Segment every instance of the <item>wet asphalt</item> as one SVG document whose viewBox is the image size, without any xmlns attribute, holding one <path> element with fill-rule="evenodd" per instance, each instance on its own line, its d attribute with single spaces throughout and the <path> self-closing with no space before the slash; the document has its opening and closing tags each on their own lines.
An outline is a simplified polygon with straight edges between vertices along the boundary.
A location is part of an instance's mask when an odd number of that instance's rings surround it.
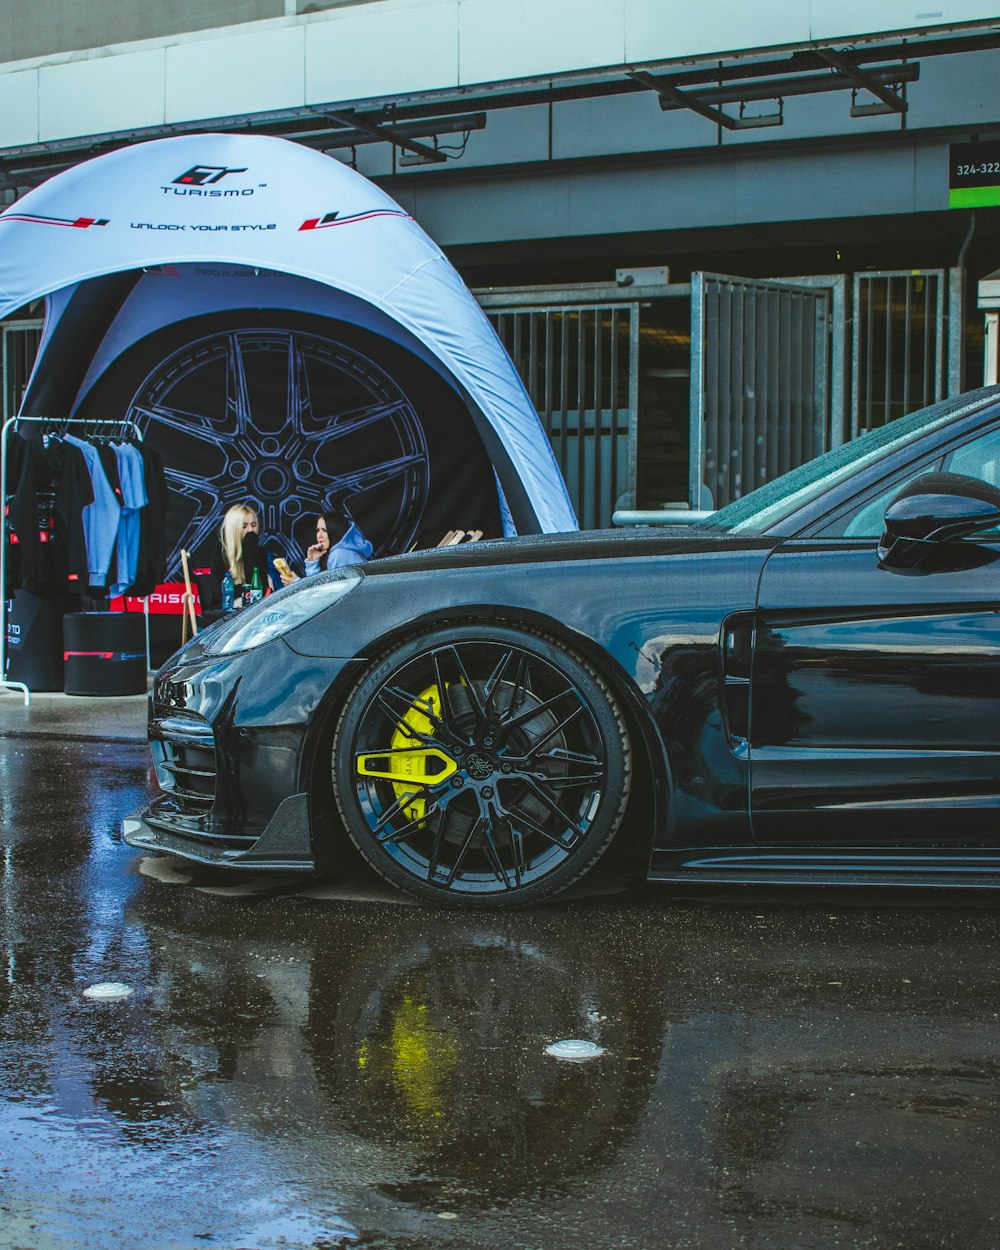
<svg viewBox="0 0 1000 1250">
<path fill-rule="evenodd" d="M 153 1250 L 317 1248 L 584 1250 L 706 1247 L 983 1249 L 1000 1245 L 995 1194 L 1000 1148 L 1000 960 L 993 895 L 916 892 L 676 890 L 629 884 L 615 867 L 576 898 L 527 911 L 469 918 L 397 901 L 352 866 L 340 881 L 237 877 L 135 852 L 120 841 L 119 820 L 153 791 L 145 744 L 0 736 L 0 881 L 2 885 L 2 966 L 0 970 L 0 1246 L 5 1250 Z M 564 1038 L 591 1040 L 605 1053 L 583 1064 L 551 1059 L 544 1048 Z M 128 998 L 93 1002 L 82 991 L 104 981 L 129 985 Z"/>
</svg>

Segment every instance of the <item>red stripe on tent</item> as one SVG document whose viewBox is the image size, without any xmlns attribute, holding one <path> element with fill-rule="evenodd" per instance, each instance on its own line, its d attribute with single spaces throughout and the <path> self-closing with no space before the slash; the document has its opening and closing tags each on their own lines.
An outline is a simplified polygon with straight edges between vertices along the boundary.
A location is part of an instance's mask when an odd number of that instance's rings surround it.
<svg viewBox="0 0 1000 1250">
<path fill-rule="evenodd" d="M 87 228 L 91 226 L 108 224 L 106 219 L 95 219 L 91 217 L 80 217 L 72 220 L 22 214 L 7 213 L 0 215 L 0 223 L 7 221 L 22 221 L 27 223 L 80 228 Z"/>
<path fill-rule="evenodd" d="M 40 224 L 60 226 L 72 226 L 77 223 L 64 219 L 47 218 L 27 215 L 11 214 L 5 214 L 0 217 L 0 222 L 13 220 L 22 221 L 32 224 Z"/>
<path fill-rule="evenodd" d="M 64 651 L 64 662 L 71 657 L 96 657 L 108 660 L 112 660 L 115 652 L 91 651 Z"/>
<path fill-rule="evenodd" d="M 380 217 L 391 216 L 409 218 L 410 214 L 395 210 L 374 210 L 369 212 L 322 223 L 320 218 L 306 219 L 299 228 L 300 231 L 305 230 L 322 229 L 345 225 Z"/>
</svg>

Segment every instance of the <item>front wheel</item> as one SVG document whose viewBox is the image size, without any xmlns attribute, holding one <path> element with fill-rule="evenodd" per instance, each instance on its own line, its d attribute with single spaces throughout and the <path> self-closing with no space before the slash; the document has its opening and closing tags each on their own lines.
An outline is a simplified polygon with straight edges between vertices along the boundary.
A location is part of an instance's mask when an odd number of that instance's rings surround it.
<svg viewBox="0 0 1000 1250">
<path fill-rule="evenodd" d="M 391 883 L 422 899 L 465 908 L 523 904 L 558 892 L 586 872 L 607 848 L 621 822 L 631 781 L 630 751 L 621 709 L 605 681 L 582 657 L 546 636 L 509 627 L 463 626 L 426 633 L 394 648 L 366 672 L 348 696 L 334 735 L 332 768 L 335 797 L 348 833 L 366 860 Z"/>
</svg>

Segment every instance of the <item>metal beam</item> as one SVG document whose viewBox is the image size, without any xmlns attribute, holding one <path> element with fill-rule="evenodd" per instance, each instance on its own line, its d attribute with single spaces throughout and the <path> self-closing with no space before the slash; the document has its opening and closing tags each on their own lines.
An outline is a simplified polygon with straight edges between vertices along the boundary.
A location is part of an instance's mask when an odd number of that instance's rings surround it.
<svg viewBox="0 0 1000 1250">
<path fill-rule="evenodd" d="M 837 72 L 828 70 L 823 73 L 740 81 L 717 86 L 707 86 L 697 91 L 697 99 L 704 105 L 711 106 L 771 99 L 786 99 L 790 97 L 856 89 L 856 83 Z M 883 82 L 918 81 L 920 74 L 919 62 L 871 70 L 873 79 Z M 659 106 L 665 111 L 685 106 L 673 102 L 661 93 Z M 665 81 L 648 74 L 650 81 L 649 89 L 658 90 L 663 82 L 673 85 L 669 79 Z M 687 97 L 693 93 L 683 92 Z"/>
<path fill-rule="evenodd" d="M 669 82 L 656 79 L 651 75 L 641 71 L 629 71 L 628 77 L 657 94 L 661 101 L 667 100 L 675 107 L 688 109 L 725 128 L 731 130 L 740 128 L 740 121 L 705 103 L 696 95 L 679 90 Z"/>
<path fill-rule="evenodd" d="M 356 126 L 331 129 L 329 125 L 329 115 L 325 114 L 321 118 L 309 119 L 308 124 L 286 124 L 267 128 L 268 133 L 323 150 L 372 144 L 392 141 L 377 124 L 362 129 Z M 427 138 L 440 135 L 477 131 L 486 129 L 487 117 L 484 111 L 447 117 L 443 116 L 432 120 L 394 123 L 392 130 L 395 141 Z"/>
<path fill-rule="evenodd" d="M 747 80 L 755 90 L 761 79 L 781 79 L 782 89 L 771 95 L 803 94 L 851 86 L 834 76 L 832 89 L 821 84 L 831 80 L 827 65 L 815 51 L 809 50 L 765 61 L 740 57 L 731 64 L 720 66 L 718 60 L 699 69 L 657 72 L 681 91 L 693 86 L 709 88 L 697 91 L 702 101 L 709 101 L 721 83 L 735 84 L 729 88 L 728 100 L 753 99 L 752 95 L 731 94 L 740 80 Z M 518 89 L 522 84 L 506 84 L 481 89 L 479 94 L 462 94 L 461 108 L 496 110 L 621 95 L 650 89 L 626 76 L 611 76 L 608 70 L 561 75 L 541 87 Z M 858 47 L 853 54 L 855 63 L 897 61 L 897 65 L 869 71 L 883 81 L 896 82 L 909 80 L 909 73 L 921 59 L 1000 48 L 1000 32 L 983 35 Z M 441 92 L 441 102 L 419 102 L 415 96 L 396 100 L 396 121 L 434 115 L 444 108 L 454 109 L 459 105 L 453 93 Z M 786 90 L 784 83 L 793 81 L 798 90 Z M 654 70 L 643 71 L 655 77 Z"/>
<path fill-rule="evenodd" d="M 417 154 L 434 163 L 446 163 L 447 157 L 436 148 L 405 136 L 391 126 L 379 125 L 356 113 L 350 111 L 344 112 L 327 111 L 325 115 L 340 125 L 351 127 L 379 138 L 407 151 Z"/>
<path fill-rule="evenodd" d="M 334 130 L 326 119 L 322 105 L 156 126 L 9 147 L 0 151 L 10 177 L 18 186 L 33 184 L 83 159 L 144 139 L 212 131 L 290 135 L 310 146 L 336 147 L 377 141 L 392 142 L 440 165 L 447 159 L 413 136 L 446 132 L 414 127 L 421 119 L 439 119 L 444 110 L 454 114 L 454 132 L 482 127 L 463 123 L 462 117 L 496 110 L 604 98 L 656 89 L 663 110 L 693 107 L 714 123 L 735 131 L 763 121 L 721 114 L 721 105 L 860 87 L 859 76 L 864 76 L 863 89 L 873 91 L 884 107 L 898 111 L 906 103 L 890 90 L 890 85 L 914 80 L 919 75 L 919 61 L 929 58 L 1000 49 L 1000 31 L 967 35 L 866 44 L 852 50 L 848 58 L 850 73 L 838 71 L 821 49 L 803 49 L 788 56 L 765 59 L 739 55 L 722 65 L 716 58 L 690 69 L 596 70 L 562 74 L 544 81 L 527 79 L 469 90 L 452 88 L 400 96 L 394 102 L 389 126 L 378 120 L 387 116 L 383 109 L 337 110 L 343 129 Z M 871 66 L 871 62 L 897 61 L 894 65 Z M 673 98 L 659 88 L 670 86 Z"/>
<path fill-rule="evenodd" d="M 860 68 L 850 57 L 830 49 L 817 49 L 817 55 L 829 64 L 842 75 L 880 99 L 892 112 L 905 113 L 908 107 L 907 102 L 872 74 Z"/>
</svg>

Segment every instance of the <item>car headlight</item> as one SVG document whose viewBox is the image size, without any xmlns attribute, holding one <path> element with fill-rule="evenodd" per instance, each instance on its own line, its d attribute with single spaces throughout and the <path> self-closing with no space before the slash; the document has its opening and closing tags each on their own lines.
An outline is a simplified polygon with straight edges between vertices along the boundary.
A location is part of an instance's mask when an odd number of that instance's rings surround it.
<svg viewBox="0 0 1000 1250">
<path fill-rule="evenodd" d="M 213 655 L 234 653 L 259 646 L 294 629 L 341 599 L 359 584 L 363 575 L 353 566 L 347 566 L 298 581 L 266 597 L 217 627 L 205 644 L 205 652 Z"/>
</svg>

